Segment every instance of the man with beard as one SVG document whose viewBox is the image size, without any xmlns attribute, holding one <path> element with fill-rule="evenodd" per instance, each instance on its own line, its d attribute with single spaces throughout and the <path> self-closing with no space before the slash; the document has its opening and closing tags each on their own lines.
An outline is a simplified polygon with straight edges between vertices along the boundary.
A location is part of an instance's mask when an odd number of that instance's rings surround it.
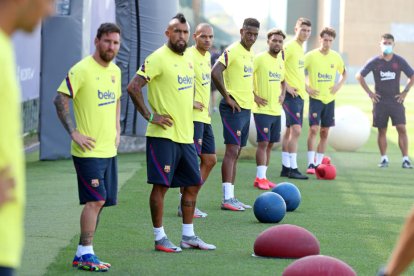
<svg viewBox="0 0 414 276">
<path fill-rule="evenodd" d="M 171 19 L 165 32 L 168 39 L 167 43 L 148 56 L 134 78 L 129 84 L 127 90 L 137 109 L 148 122 L 146 134 L 147 140 L 146 144 L 147 164 L 147 182 L 153 186 L 150 196 L 150 204 L 155 244 L 155 250 L 171 253 L 178 253 L 185 249 L 196 248 L 204 250 L 214 250 L 215 246 L 204 242 L 194 233 L 193 218 L 198 192 L 203 182 L 200 173 L 196 152 L 193 141 L 194 128 L 193 123 L 194 73 L 193 60 L 185 53 L 189 36 L 189 26 L 183 14 L 179 13 Z M 164 197 L 169 188 L 183 187 L 181 203 L 182 217 L 182 236 L 180 247 L 176 246 L 168 239 L 163 226 Z M 151 107 L 151 112 L 146 106 L 142 93 L 142 88 L 148 83 L 148 101 Z"/>
<path fill-rule="evenodd" d="M 298 140 L 302 130 L 304 101 L 306 94 L 305 80 L 304 63 L 304 54 L 303 45 L 308 39 L 311 33 L 311 23 L 309 19 L 303 18 L 299 18 L 296 23 L 295 28 L 295 38 L 286 44 L 284 48 L 285 58 L 285 66 L 286 72 L 285 76 L 286 84 L 286 97 L 283 106 L 286 116 L 286 131 L 283 138 L 282 145 L 282 169 L 280 175 L 282 177 L 287 177 L 295 179 L 309 179 L 298 170 L 297 159 Z"/>
<path fill-rule="evenodd" d="M 24 232 L 25 189 L 25 162 L 22 136 L 20 91 L 16 74 L 13 46 L 11 38 L 16 31 L 32 32 L 43 17 L 47 16 L 53 12 L 54 4 L 52 0 L 1 0 L 0 5 L 0 93 L 2 99 L 0 103 L 0 124 L 1 128 L 0 143 L 0 276 L 15 276 L 16 270 L 20 265 L 23 246 Z"/>
<path fill-rule="evenodd" d="M 274 142 L 279 142 L 281 129 L 281 115 L 282 105 L 285 95 L 284 66 L 284 59 L 282 50 L 283 48 L 283 42 L 286 36 L 281 30 L 273 29 L 268 32 L 267 37 L 268 51 L 261 53 L 255 57 L 253 74 L 254 82 L 254 97 L 255 103 L 253 109 L 254 117 L 257 133 L 257 140 L 258 144 L 256 152 L 257 174 L 254 182 L 254 186 L 265 191 L 276 186 L 276 185 L 268 180 L 266 176 L 266 172 L 269 164 L 272 147 Z"/>
<path fill-rule="evenodd" d="M 230 45 L 223 53 L 212 69 L 212 77 L 215 85 L 223 97 L 219 107 L 220 114 L 222 119 L 224 142 L 226 146 L 225 153 L 222 164 L 222 178 L 223 200 L 221 206 L 222 210 L 243 211 L 251 206 L 240 202 L 235 196 L 234 191 L 237 162 L 242 148 L 246 146 L 249 130 L 251 111 L 254 102 L 253 91 L 253 64 L 254 54 L 251 49 L 257 38 L 260 26 L 260 23 L 255 18 L 248 18 L 244 20 L 243 26 L 240 30 L 241 40 Z"/>
<path fill-rule="evenodd" d="M 195 74 L 195 88 L 193 112 L 194 130 L 194 144 L 198 155 L 200 159 L 200 169 L 201 177 L 205 183 L 210 173 L 217 161 L 215 150 L 215 144 L 213 132 L 211 124 L 211 117 L 209 111 L 210 101 L 211 65 L 209 49 L 211 48 L 213 40 L 213 29 L 208 23 L 202 23 L 197 26 L 193 35 L 196 45 L 186 50 L 186 54 L 192 57 Z M 195 207 L 194 218 L 203 218 L 208 215 Z M 178 215 L 182 217 L 181 205 L 178 208 Z M 181 186 L 181 195 L 183 190 Z"/>
<path fill-rule="evenodd" d="M 81 233 L 78 248 L 72 264 L 80 269 L 91 271 L 108 271 L 111 264 L 102 262 L 94 253 L 92 244 L 102 207 L 117 205 L 117 149 L 120 139 L 120 107 L 121 85 L 121 72 L 118 66 L 111 62 L 118 53 L 120 45 L 120 28 L 114 23 L 103 23 L 99 28 L 94 42 L 96 47 L 94 54 L 83 59 L 72 67 L 58 89 L 58 93 L 54 101 L 59 118 L 72 140 L 71 152 L 78 179 L 78 188 L 80 204 L 84 205 L 80 220 Z M 69 109 L 69 100 L 73 99 L 76 125 L 72 122 Z"/>
</svg>

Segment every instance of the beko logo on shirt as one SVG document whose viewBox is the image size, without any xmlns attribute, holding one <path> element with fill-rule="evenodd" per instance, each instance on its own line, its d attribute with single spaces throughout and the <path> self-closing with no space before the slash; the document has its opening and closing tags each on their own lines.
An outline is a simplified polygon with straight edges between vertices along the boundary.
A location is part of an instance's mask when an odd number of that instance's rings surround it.
<svg viewBox="0 0 414 276">
<path fill-rule="evenodd" d="M 318 72 L 318 81 L 320 82 L 331 81 L 333 77 L 331 76 L 333 75 L 327 74 L 323 74 Z"/>
<path fill-rule="evenodd" d="M 391 80 L 395 79 L 396 75 L 396 73 L 394 72 L 388 71 L 386 72 L 380 71 L 381 81 L 386 80 Z"/>
<path fill-rule="evenodd" d="M 248 66 L 244 65 L 244 72 L 247 73 L 252 73 L 253 71 L 252 67 L 250 66 Z"/>
<path fill-rule="evenodd" d="M 179 84 L 191 85 L 193 82 L 193 77 L 190 77 L 186 75 L 187 76 L 182 76 L 178 75 L 177 78 Z"/>
<path fill-rule="evenodd" d="M 282 75 L 276 72 L 273 72 L 269 71 L 269 78 L 276 79 L 280 80 L 281 76 Z"/>
<path fill-rule="evenodd" d="M 210 80 L 210 78 L 211 78 L 209 73 L 202 73 L 202 79 L 205 80 Z"/>
<path fill-rule="evenodd" d="M 103 99 L 108 100 L 106 99 L 110 99 L 114 100 L 115 98 L 115 92 L 112 92 L 108 90 L 109 91 L 102 91 L 98 90 L 98 98 L 102 100 Z"/>
</svg>

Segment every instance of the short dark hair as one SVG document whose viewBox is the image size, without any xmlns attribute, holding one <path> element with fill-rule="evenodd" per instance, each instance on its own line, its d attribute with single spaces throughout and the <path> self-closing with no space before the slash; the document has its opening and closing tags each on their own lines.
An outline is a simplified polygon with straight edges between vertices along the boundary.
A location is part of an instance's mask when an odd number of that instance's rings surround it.
<svg viewBox="0 0 414 276">
<path fill-rule="evenodd" d="M 392 39 L 390 40 L 394 41 L 394 36 L 393 35 L 389 33 L 386 33 L 382 35 L 381 38 L 384 39 Z"/>
<path fill-rule="evenodd" d="M 284 40 L 286 37 L 286 36 L 282 30 L 278 29 L 274 29 L 276 28 L 269 30 L 269 32 L 267 34 L 267 39 L 271 39 L 269 38 L 274 35 L 279 35 L 283 37 Z"/>
<path fill-rule="evenodd" d="M 102 23 L 99 28 L 98 28 L 96 37 L 99 39 L 101 38 L 103 34 L 114 33 L 116 33 L 120 34 L 121 32 L 121 28 L 120 30 L 119 26 L 114 23 Z"/>
<path fill-rule="evenodd" d="M 327 35 L 332 37 L 335 38 L 336 36 L 336 32 L 333 28 L 329 27 L 325 27 L 325 29 L 324 27 L 320 33 L 320 37 L 322 38 L 324 34 L 328 34 Z"/>
<path fill-rule="evenodd" d="M 177 19 L 181 24 L 182 22 L 182 24 L 187 22 L 186 18 L 185 17 L 182 13 L 178 13 L 171 19 Z"/>
<path fill-rule="evenodd" d="M 257 19 L 253 18 L 246 18 L 243 23 L 243 28 L 252 27 L 260 28 L 260 23 Z"/>
<path fill-rule="evenodd" d="M 302 17 L 301 17 L 297 20 L 296 24 L 296 28 L 297 27 L 304 25 L 311 27 L 311 21 L 309 19 Z"/>
</svg>

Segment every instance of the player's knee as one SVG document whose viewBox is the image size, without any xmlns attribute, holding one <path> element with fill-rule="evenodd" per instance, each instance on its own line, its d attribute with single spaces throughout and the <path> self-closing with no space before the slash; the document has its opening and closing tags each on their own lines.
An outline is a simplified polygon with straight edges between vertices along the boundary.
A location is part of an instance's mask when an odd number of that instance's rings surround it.
<svg viewBox="0 0 414 276">
<path fill-rule="evenodd" d="M 212 168 L 216 165 L 217 161 L 216 155 L 212 155 L 214 156 L 208 156 L 210 157 L 206 158 L 205 163 L 208 168 Z"/>
<path fill-rule="evenodd" d="M 90 208 L 95 210 L 99 210 L 98 211 L 104 206 L 105 202 L 106 201 L 100 200 L 102 201 L 91 201 L 86 203 L 85 206 L 86 208 Z"/>
<path fill-rule="evenodd" d="M 322 128 L 320 132 L 320 138 L 326 140 L 328 137 L 329 129 L 327 128 Z"/>
</svg>

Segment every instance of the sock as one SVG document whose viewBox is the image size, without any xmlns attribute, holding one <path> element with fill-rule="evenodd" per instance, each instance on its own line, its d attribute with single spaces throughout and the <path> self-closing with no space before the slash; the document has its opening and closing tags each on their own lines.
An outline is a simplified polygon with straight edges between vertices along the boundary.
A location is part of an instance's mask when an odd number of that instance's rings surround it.
<svg viewBox="0 0 414 276">
<path fill-rule="evenodd" d="M 231 186 L 234 186 L 229 182 L 224 182 L 223 184 L 222 182 L 222 187 L 224 199 L 227 200 L 231 198 L 232 198 L 231 191 Z"/>
<path fill-rule="evenodd" d="M 315 164 L 315 151 L 308 151 L 307 155 L 308 157 L 308 166 L 311 164 Z"/>
<path fill-rule="evenodd" d="M 194 228 L 193 224 L 182 224 L 182 236 L 186 236 L 190 237 L 195 236 L 194 229 Z"/>
<path fill-rule="evenodd" d="M 93 246 L 91 245 L 86 246 L 78 245 L 78 248 L 80 252 L 80 256 L 87 254 L 94 254 Z"/>
<path fill-rule="evenodd" d="M 82 255 L 81 252 L 83 246 L 79 244 L 77 248 L 77 250 L 75 255 L 78 257 L 80 257 Z"/>
<path fill-rule="evenodd" d="M 403 162 L 406 161 L 410 161 L 408 156 L 403 156 Z"/>
<path fill-rule="evenodd" d="M 324 157 L 324 153 L 316 153 L 316 164 L 314 165 L 318 165 L 317 166 L 321 164 Z"/>
<path fill-rule="evenodd" d="M 382 157 L 381 155 L 381 162 L 385 160 L 388 162 L 389 160 L 388 161 L 388 156 L 387 155 L 383 155 Z"/>
<path fill-rule="evenodd" d="M 296 169 L 298 168 L 297 165 L 297 153 L 289 153 L 290 159 L 290 166 L 292 169 Z"/>
<path fill-rule="evenodd" d="M 235 188 L 236 187 L 232 184 L 231 183 L 230 190 L 230 195 L 231 197 L 229 198 L 235 198 L 234 192 Z"/>
<path fill-rule="evenodd" d="M 161 240 L 162 238 L 166 236 L 164 229 L 164 227 L 162 226 L 158 228 L 154 227 L 153 229 L 154 233 L 154 238 L 157 242 L 157 240 Z"/>
<path fill-rule="evenodd" d="M 288 152 L 282 152 L 282 165 L 288 168 L 292 167 L 291 166 L 290 161 L 290 157 Z"/>
<path fill-rule="evenodd" d="M 266 178 L 266 171 L 267 167 L 262 165 L 258 166 L 257 167 L 257 178 L 261 179 Z"/>
</svg>

